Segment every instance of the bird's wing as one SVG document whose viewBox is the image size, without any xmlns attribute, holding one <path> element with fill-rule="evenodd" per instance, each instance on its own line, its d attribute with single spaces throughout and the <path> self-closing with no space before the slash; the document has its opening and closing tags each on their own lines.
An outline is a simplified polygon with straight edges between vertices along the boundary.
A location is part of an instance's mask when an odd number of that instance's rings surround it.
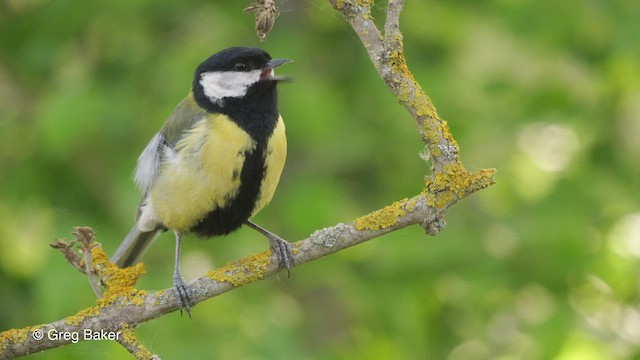
<svg viewBox="0 0 640 360">
<path fill-rule="evenodd" d="M 204 116 L 206 116 L 206 111 L 198 106 L 195 101 L 191 93 L 185 99 L 178 104 L 161 129 L 151 140 L 138 158 L 137 166 L 135 172 L 134 179 L 142 194 L 143 200 L 157 179 L 159 167 L 163 159 L 174 152 L 174 148 L 180 139 L 182 135 Z"/>
<path fill-rule="evenodd" d="M 154 134 L 154 136 L 142 152 L 138 159 L 134 177 L 135 182 L 144 196 L 152 186 L 156 179 L 160 160 L 162 144 L 166 142 L 166 137 L 161 133 Z"/>
</svg>

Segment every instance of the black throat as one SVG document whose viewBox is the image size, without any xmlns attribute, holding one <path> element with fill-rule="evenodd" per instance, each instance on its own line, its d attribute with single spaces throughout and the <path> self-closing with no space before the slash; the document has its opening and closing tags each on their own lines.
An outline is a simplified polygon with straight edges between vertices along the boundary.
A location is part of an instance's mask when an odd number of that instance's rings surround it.
<svg viewBox="0 0 640 360">
<path fill-rule="evenodd" d="M 204 94 L 204 90 L 199 82 L 195 81 L 193 89 L 195 99 L 198 105 L 202 107 L 211 113 L 220 113 L 226 115 L 253 138 L 258 143 L 265 141 L 272 133 L 278 120 L 279 114 L 277 102 L 277 81 L 268 81 L 260 81 L 249 88 L 245 96 L 236 98 L 224 98 L 214 102 Z"/>
<path fill-rule="evenodd" d="M 276 126 L 279 116 L 277 101 L 276 81 L 260 81 L 249 88 L 245 96 L 241 98 L 225 98 L 213 104 L 204 93 L 201 86 L 194 86 L 194 96 L 197 103 L 208 111 L 214 113 L 221 113 L 225 115 L 247 133 L 256 143 L 255 149 L 242 154 L 244 161 L 241 173 L 225 174 L 219 174 L 219 176 L 230 176 L 235 179 L 240 176 L 240 186 L 237 194 L 232 198 L 227 200 L 226 205 L 210 212 L 190 230 L 194 233 L 203 237 L 225 235 L 234 231 L 243 225 L 249 218 L 259 198 L 261 185 L 267 170 L 265 160 L 267 153 L 267 143 Z"/>
</svg>

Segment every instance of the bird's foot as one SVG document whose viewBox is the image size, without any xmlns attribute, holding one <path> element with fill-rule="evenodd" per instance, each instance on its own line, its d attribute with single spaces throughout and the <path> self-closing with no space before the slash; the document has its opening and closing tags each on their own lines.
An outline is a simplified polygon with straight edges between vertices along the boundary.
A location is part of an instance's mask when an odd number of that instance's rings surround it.
<svg viewBox="0 0 640 360">
<path fill-rule="evenodd" d="M 270 234 L 273 236 L 269 236 L 270 246 L 273 253 L 275 253 L 280 267 L 285 267 L 287 271 L 288 278 L 290 279 L 291 269 L 295 264 L 293 257 L 292 251 L 291 244 L 285 240 L 273 234 Z"/>
<path fill-rule="evenodd" d="M 180 313 L 181 311 L 181 316 L 183 308 L 191 319 L 191 308 L 194 304 L 191 298 L 191 293 L 189 288 L 183 278 L 180 274 L 174 274 L 173 279 L 173 284 L 177 295 L 180 300 L 181 306 Z"/>
<path fill-rule="evenodd" d="M 247 225 L 260 233 L 269 239 L 271 251 L 276 255 L 278 262 L 279 266 L 282 267 L 284 266 L 287 270 L 288 276 L 290 279 L 291 269 L 295 264 L 293 257 L 292 249 L 290 243 L 271 232 L 250 221 L 247 221 L 246 224 Z"/>
</svg>

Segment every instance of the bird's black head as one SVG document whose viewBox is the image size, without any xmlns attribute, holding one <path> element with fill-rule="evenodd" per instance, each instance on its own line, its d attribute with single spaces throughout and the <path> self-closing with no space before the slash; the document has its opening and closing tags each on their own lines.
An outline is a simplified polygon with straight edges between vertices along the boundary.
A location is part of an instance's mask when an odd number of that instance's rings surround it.
<svg viewBox="0 0 640 360">
<path fill-rule="evenodd" d="M 242 98 L 246 95 L 250 88 L 260 83 L 269 82 L 274 83 L 283 79 L 274 75 L 273 69 L 278 66 L 292 61 L 288 59 L 274 59 L 264 50 L 253 47 L 231 47 L 216 53 L 199 65 L 196 70 L 193 85 L 194 96 L 200 105 L 208 109 L 210 105 L 223 107 L 226 98 Z M 274 90 L 275 86 L 270 86 Z"/>
</svg>

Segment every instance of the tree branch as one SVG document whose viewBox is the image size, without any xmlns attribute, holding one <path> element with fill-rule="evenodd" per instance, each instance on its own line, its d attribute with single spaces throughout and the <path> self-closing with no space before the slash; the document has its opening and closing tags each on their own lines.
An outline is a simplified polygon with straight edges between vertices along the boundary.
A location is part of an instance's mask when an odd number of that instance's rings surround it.
<svg viewBox="0 0 640 360">
<path fill-rule="evenodd" d="M 0 359 L 6 359 L 41 351 L 72 343 L 72 339 L 51 339 L 47 336 L 50 331 L 79 334 L 79 341 L 95 339 L 96 334 L 105 334 L 115 340 L 135 344 L 127 347 L 137 358 L 152 358 L 152 354 L 132 339 L 132 330 L 142 323 L 180 309 L 180 302 L 172 288 L 150 294 L 134 288 L 134 284 L 144 272 L 142 263 L 130 268 L 122 269 L 111 263 L 100 246 L 94 246 L 92 250 L 93 265 L 107 286 L 103 298 L 96 301 L 96 305 L 56 322 L 0 332 Z M 429 194 L 422 193 L 414 197 L 396 202 L 382 209 L 359 218 L 352 223 L 335 225 L 315 232 L 308 238 L 293 244 L 293 257 L 297 266 L 408 226 L 418 224 L 426 228 L 433 235 L 442 227 L 444 210 L 458 200 L 452 198 L 443 208 L 428 206 Z M 196 304 L 234 289 L 276 274 L 279 269 L 278 261 L 268 249 L 260 254 L 251 255 L 228 264 L 190 282 L 189 286 Z M 43 338 L 37 339 L 38 330 L 42 332 Z M 485 177 L 485 185 L 489 186 L 490 178 Z M 90 336 L 85 339 L 86 331 Z"/>
<path fill-rule="evenodd" d="M 433 103 L 417 82 L 408 68 L 404 54 L 403 45 L 403 38 L 399 28 L 399 16 L 404 4 L 404 0 L 389 0 L 384 34 L 383 36 L 373 21 L 371 14 L 372 0 L 329 0 L 332 6 L 345 17 L 359 37 L 381 78 L 392 93 L 409 112 L 417 123 L 421 137 L 428 147 L 433 163 L 434 172 L 442 171 L 446 165 L 450 165 L 459 162 L 459 149 L 449 130 L 447 122 L 440 118 Z"/>
<path fill-rule="evenodd" d="M 428 147 L 433 173 L 426 178 L 424 191 L 409 199 L 404 199 L 345 224 L 341 223 L 315 232 L 308 238 L 293 244 L 293 257 L 297 266 L 410 225 L 419 224 L 431 235 L 436 235 L 444 226 L 443 217 L 447 209 L 461 199 L 494 183 L 494 168 L 470 173 L 460 161 L 458 145 L 453 138 L 445 121 L 439 117 L 433 104 L 409 71 L 403 52 L 403 40 L 399 25 L 399 18 L 404 4 L 404 0 L 389 0 L 383 35 L 372 20 L 371 14 L 372 0 L 329 0 L 333 7 L 345 17 L 358 35 L 381 78 L 392 93 L 409 112 L 418 126 L 419 134 Z M 92 246 L 90 258 L 94 269 L 106 287 L 103 297 L 96 301 L 96 305 L 56 322 L 0 332 L 0 359 L 10 358 L 69 344 L 73 339 L 51 338 L 46 334 L 53 331 L 79 334 L 79 341 L 88 340 L 85 336 L 88 330 L 91 339 L 105 332 L 125 346 L 138 359 L 157 358 L 137 341 L 133 332 L 136 326 L 142 323 L 180 309 L 180 303 L 173 288 L 149 294 L 134 287 L 137 280 L 145 271 L 142 264 L 122 270 L 110 262 L 100 246 Z M 192 281 L 189 285 L 195 304 L 277 273 L 280 265 L 269 250 L 230 263 Z M 77 257 L 68 253 L 68 247 L 62 246 L 66 257 L 77 261 Z"/>
</svg>

